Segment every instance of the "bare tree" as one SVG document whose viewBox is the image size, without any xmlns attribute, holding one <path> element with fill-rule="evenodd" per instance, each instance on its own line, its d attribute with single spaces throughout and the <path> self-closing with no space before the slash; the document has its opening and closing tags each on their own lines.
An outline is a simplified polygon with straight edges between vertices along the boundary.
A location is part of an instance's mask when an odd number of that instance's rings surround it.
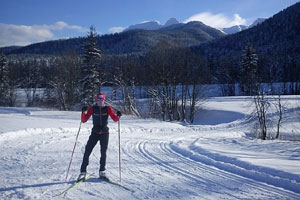
<svg viewBox="0 0 300 200">
<path fill-rule="evenodd" d="M 194 55 L 189 59 L 194 60 L 191 64 L 192 64 L 192 67 L 190 67 L 191 76 L 191 83 L 192 89 L 190 95 L 190 114 L 189 119 L 192 124 L 194 122 L 194 118 L 197 110 L 197 106 L 199 106 L 199 104 L 205 100 L 205 98 L 202 92 L 203 88 L 203 84 L 207 83 L 211 80 L 210 74 L 211 74 L 207 66 L 207 60 L 202 57 L 196 56 L 198 55 Z"/>
<path fill-rule="evenodd" d="M 123 106 L 122 106 L 121 110 L 126 113 L 130 114 L 134 114 L 136 116 L 140 117 L 140 115 L 136 107 L 135 90 L 135 84 L 133 80 L 130 83 L 130 85 L 127 85 L 125 81 L 122 78 L 122 76 L 119 72 L 119 76 L 115 75 L 114 78 L 114 84 L 116 84 L 119 88 L 121 92 L 123 98 L 122 103 Z"/>
<path fill-rule="evenodd" d="M 237 68 L 238 67 L 234 66 L 234 61 L 231 59 L 227 57 L 221 57 L 219 61 L 219 66 L 221 66 L 217 68 L 216 77 L 218 80 L 222 95 L 225 96 L 235 96 L 235 84 L 237 80 L 238 75 L 237 74 Z"/>
<path fill-rule="evenodd" d="M 153 99 L 152 103 L 156 103 L 157 105 L 151 107 L 160 110 L 162 120 L 177 120 L 193 122 L 195 114 L 197 110 L 197 105 L 201 100 L 200 96 L 202 84 L 206 83 L 210 76 L 206 61 L 205 59 L 199 56 L 188 49 L 178 47 L 163 41 L 158 43 L 147 56 L 148 71 L 152 86 L 149 92 L 150 95 Z"/>
<path fill-rule="evenodd" d="M 176 95 L 177 79 L 176 75 L 177 71 L 174 71 L 174 67 L 173 69 L 171 59 L 175 59 L 172 55 L 172 45 L 165 41 L 160 41 L 148 54 L 146 57 L 148 65 L 149 77 L 150 78 L 152 87 L 149 94 L 155 96 L 151 96 L 156 100 L 154 102 L 159 103 L 158 107 L 160 108 L 161 114 L 162 119 L 165 120 L 169 117 L 169 120 L 174 120 L 174 116 L 177 112 L 178 99 Z"/>
<path fill-rule="evenodd" d="M 4 105 L 8 103 L 7 102 L 9 97 L 9 77 L 8 64 L 6 56 L 0 51 L 0 105 Z"/>
<path fill-rule="evenodd" d="M 111 74 L 112 80 L 107 82 L 115 85 L 119 89 L 121 93 L 122 99 L 121 107 L 119 106 L 118 105 L 119 109 L 126 113 L 130 114 L 134 114 L 136 116 L 140 117 L 140 114 L 137 108 L 136 97 L 136 74 L 138 73 L 134 72 L 139 68 L 138 63 L 133 59 L 127 58 L 129 59 L 124 60 L 121 62 L 116 61 L 115 66 Z"/>
<path fill-rule="evenodd" d="M 79 56 L 71 52 L 67 52 L 66 54 L 62 56 L 57 59 L 54 67 L 53 68 L 54 74 L 49 84 L 54 88 L 55 88 L 56 94 L 56 99 L 61 109 L 66 110 L 70 110 L 72 106 L 74 106 L 78 99 L 77 95 L 78 93 L 77 82 L 79 78 L 79 72 L 80 60 Z"/>
<path fill-rule="evenodd" d="M 24 63 L 20 66 L 22 73 L 21 85 L 24 89 L 27 99 L 27 107 L 34 106 L 37 96 L 36 94 L 37 90 L 38 87 L 39 89 L 42 76 L 41 78 L 41 66 L 37 59 L 33 59 L 35 60 L 28 61 Z"/>
<path fill-rule="evenodd" d="M 255 113 L 257 117 L 259 126 L 259 130 L 257 137 L 263 140 L 266 140 L 267 134 L 267 113 L 270 106 L 269 102 L 266 99 L 265 93 L 261 90 L 254 97 L 255 109 Z"/>
<path fill-rule="evenodd" d="M 283 114 L 283 107 L 281 101 L 281 96 L 279 93 L 278 98 L 278 100 L 276 106 L 277 111 L 279 116 L 277 123 L 277 129 L 275 138 L 277 139 L 279 138 L 280 130 L 281 123 Z"/>
<path fill-rule="evenodd" d="M 10 65 L 9 68 L 9 97 L 8 95 L 9 101 L 9 106 L 14 107 L 12 106 L 16 106 L 17 96 L 17 89 L 20 85 L 18 75 L 19 67 L 15 65 Z"/>
</svg>

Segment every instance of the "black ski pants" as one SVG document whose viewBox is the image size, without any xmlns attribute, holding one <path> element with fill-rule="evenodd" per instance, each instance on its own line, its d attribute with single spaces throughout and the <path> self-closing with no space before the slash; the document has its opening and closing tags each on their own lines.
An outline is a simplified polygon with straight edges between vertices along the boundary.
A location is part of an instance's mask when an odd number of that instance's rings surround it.
<svg viewBox="0 0 300 200">
<path fill-rule="evenodd" d="M 101 134 L 93 133 L 92 133 L 89 138 L 85 148 L 85 152 L 83 157 L 83 161 L 81 167 L 81 172 L 85 172 L 88 170 L 86 170 L 89 163 L 89 157 L 93 149 L 99 140 L 100 142 L 100 151 L 101 155 L 100 162 L 100 171 L 105 171 L 106 159 L 106 153 L 108 145 L 109 137 L 109 133 L 108 131 Z"/>
</svg>

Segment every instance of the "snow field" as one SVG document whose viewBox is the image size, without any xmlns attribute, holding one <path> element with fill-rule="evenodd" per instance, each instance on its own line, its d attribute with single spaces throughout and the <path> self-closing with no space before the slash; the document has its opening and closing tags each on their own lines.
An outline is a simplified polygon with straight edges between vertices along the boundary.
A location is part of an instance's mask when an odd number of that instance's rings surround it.
<svg viewBox="0 0 300 200">
<path fill-rule="evenodd" d="M 78 176 L 86 143 L 92 126 L 91 121 L 82 125 L 68 179 L 65 183 L 66 173 L 79 125 L 80 112 L 64 112 L 47 110 L 35 108 L 0 108 L 0 170 L 3 178 L 0 182 L 0 199 L 300 199 L 300 147 L 298 141 L 276 140 L 261 141 L 248 136 L 253 132 L 254 119 L 248 116 L 250 110 L 247 106 L 249 102 L 246 98 L 230 98 L 212 98 L 205 104 L 206 116 L 197 116 L 199 120 L 204 117 L 207 121 L 198 121 L 193 125 L 179 123 L 163 122 L 152 119 L 140 119 L 129 116 L 123 116 L 121 122 L 121 134 L 122 184 L 135 192 L 132 192 L 111 184 L 100 182 L 95 176 L 61 196 L 54 197 L 70 185 Z M 118 150 L 118 124 L 109 120 L 110 133 L 109 146 L 107 154 L 107 175 L 115 181 L 119 181 Z M 292 112 L 298 98 L 286 99 L 290 105 L 287 116 L 282 128 L 285 137 L 295 134 L 298 138 L 297 131 L 300 127 L 296 112 Z M 100 148 L 97 144 L 90 157 L 88 172 L 94 174 L 98 174 L 99 166 Z"/>
</svg>

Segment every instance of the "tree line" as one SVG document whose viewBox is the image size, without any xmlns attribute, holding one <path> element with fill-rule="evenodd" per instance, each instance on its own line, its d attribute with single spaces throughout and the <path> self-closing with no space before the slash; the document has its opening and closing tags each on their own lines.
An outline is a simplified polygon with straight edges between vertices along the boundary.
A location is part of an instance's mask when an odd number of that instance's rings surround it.
<svg viewBox="0 0 300 200">
<path fill-rule="evenodd" d="M 299 63 L 296 56 L 289 55 L 285 62 L 285 68 L 279 69 L 276 62 L 272 62 L 272 56 L 267 58 L 259 56 L 251 44 L 245 44 L 245 48 L 240 54 L 233 57 L 223 57 L 215 58 L 202 56 L 191 48 L 186 48 L 167 41 L 160 41 L 150 51 L 143 55 L 139 54 L 105 55 L 97 48 L 97 34 L 94 27 L 90 27 L 83 49 L 84 54 L 80 55 L 74 50 L 69 50 L 58 56 L 50 56 L 26 55 L 14 57 L 12 54 L 8 59 L 2 52 L 0 59 L 1 96 L 0 104 L 7 106 L 14 106 L 16 102 L 16 91 L 19 87 L 24 89 L 27 99 L 27 106 L 41 106 L 56 107 L 63 110 L 71 110 L 79 106 L 93 104 L 94 96 L 104 86 L 112 86 L 119 94 L 117 100 L 123 100 L 117 104 L 123 106 L 118 109 L 138 116 L 145 115 L 145 111 L 140 110 L 137 100 L 136 87 L 143 86 L 145 91 L 145 96 L 148 100 L 149 108 L 146 112 L 147 116 L 158 117 L 164 120 L 175 120 L 193 122 L 195 113 L 204 99 L 203 95 L 204 91 L 203 84 L 219 83 L 224 95 L 249 95 L 254 96 L 258 94 L 260 83 L 267 82 L 271 84 L 278 81 L 294 83 L 288 85 L 289 89 L 283 90 L 283 93 L 300 94 L 299 73 Z M 45 88 L 44 98 L 40 98 L 36 93 L 38 88 Z M 237 94 L 236 85 L 238 85 L 239 91 Z"/>
</svg>

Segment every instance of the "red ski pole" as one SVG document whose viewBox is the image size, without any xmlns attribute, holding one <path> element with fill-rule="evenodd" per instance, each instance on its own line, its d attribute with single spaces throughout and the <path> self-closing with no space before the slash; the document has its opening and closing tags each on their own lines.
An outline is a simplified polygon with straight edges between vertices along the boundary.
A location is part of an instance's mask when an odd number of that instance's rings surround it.
<svg viewBox="0 0 300 200">
<path fill-rule="evenodd" d="M 121 181 L 121 155 L 120 140 L 120 119 L 118 122 L 118 133 L 119 147 L 119 171 L 120 183 Z"/>
<path fill-rule="evenodd" d="M 74 152 L 77 142 L 77 141 L 81 127 L 82 122 L 80 122 L 80 124 L 76 138 L 72 153 L 69 165 L 66 176 L 65 181 L 67 181 L 68 173 L 69 175 L 69 170 L 71 166 L 73 156 Z"/>
</svg>

